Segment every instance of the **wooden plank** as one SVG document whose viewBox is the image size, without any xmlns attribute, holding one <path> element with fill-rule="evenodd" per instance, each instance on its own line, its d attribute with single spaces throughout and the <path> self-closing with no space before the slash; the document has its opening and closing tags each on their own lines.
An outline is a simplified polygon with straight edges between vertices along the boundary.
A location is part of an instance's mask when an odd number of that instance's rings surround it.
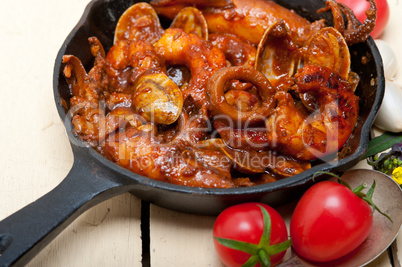
<svg viewBox="0 0 402 267">
<path fill-rule="evenodd" d="M 28 266 L 137 266 L 141 266 L 141 254 L 142 250 L 141 237 L 141 233 L 139 228 L 140 220 L 140 201 L 133 194 L 126 193 L 99 204 L 82 215 L 68 227 L 42 251 L 32 260 Z"/>
<path fill-rule="evenodd" d="M 151 204 L 150 215 L 150 238 L 151 236 L 150 250 L 151 266 L 218 266 L 222 266 L 214 250 L 212 235 L 213 224 L 215 220 L 215 216 L 200 216 L 182 213 L 161 208 Z"/>
<path fill-rule="evenodd" d="M 402 264 L 402 238 L 400 234 L 396 240 L 394 245 L 393 246 L 393 253 L 397 254 L 392 256 L 395 258 L 394 259 L 394 267 L 400 267 Z"/>
<path fill-rule="evenodd" d="M 64 40 L 80 18 L 89 0 L 56 1 L 52 0 L 33 1 L 25 0 L 20 1 L 2 0 L 0 4 L 0 35 L 2 39 L 0 43 L 0 75 L 1 85 L 0 108 L 0 129 L 0 220 L 40 197 L 55 187 L 67 174 L 73 163 L 72 153 L 64 127 L 57 113 L 53 97 L 52 81 L 54 60 Z M 30 262 L 29 266 L 141 266 L 140 200 L 128 193 L 102 203 L 83 214 Z"/>
</svg>

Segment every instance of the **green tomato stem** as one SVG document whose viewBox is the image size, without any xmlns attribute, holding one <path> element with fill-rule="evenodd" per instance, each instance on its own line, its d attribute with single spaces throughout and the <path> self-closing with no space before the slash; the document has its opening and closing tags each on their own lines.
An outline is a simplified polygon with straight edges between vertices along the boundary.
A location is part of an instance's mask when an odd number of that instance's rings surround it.
<svg viewBox="0 0 402 267">
<path fill-rule="evenodd" d="M 269 256 L 265 250 L 264 249 L 260 249 L 258 252 L 258 254 L 260 261 L 261 266 L 270 267 L 271 265 L 270 257 Z"/>
<path fill-rule="evenodd" d="M 354 193 L 356 194 L 361 192 L 364 188 L 367 188 L 367 185 L 368 184 L 364 183 L 352 190 L 353 192 Z"/>
<path fill-rule="evenodd" d="M 266 209 L 259 205 L 263 216 L 264 228 L 258 245 L 250 243 L 226 238 L 214 237 L 220 244 L 233 249 L 245 252 L 251 255 L 250 258 L 242 265 L 245 267 L 253 266 L 259 262 L 263 266 L 271 266 L 270 256 L 277 254 L 285 250 L 290 247 L 292 243 L 290 239 L 278 244 L 270 245 L 271 227 L 271 221 L 269 213 Z"/>
<path fill-rule="evenodd" d="M 367 193 L 360 192 L 368 186 L 365 182 L 354 189 L 351 188 L 351 187 L 347 182 L 337 175 L 333 173 L 325 171 L 317 171 L 313 176 L 313 182 L 315 178 L 315 176 L 321 174 L 325 174 L 330 175 L 337 178 L 339 183 L 345 186 L 350 189 L 353 193 L 371 206 L 373 210 L 373 212 L 376 210 L 382 215 L 389 219 L 392 223 L 393 222 L 391 218 L 385 213 L 382 212 L 374 203 L 372 199 L 372 198 L 376 184 L 374 180 L 373 183 Z"/>
<path fill-rule="evenodd" d="M 260 262 L 260 257 L 258 255 L 254 255 L 250 257 L 242 266 L 243 267 L 253 267 L 258 263 Z"/>
</svg>

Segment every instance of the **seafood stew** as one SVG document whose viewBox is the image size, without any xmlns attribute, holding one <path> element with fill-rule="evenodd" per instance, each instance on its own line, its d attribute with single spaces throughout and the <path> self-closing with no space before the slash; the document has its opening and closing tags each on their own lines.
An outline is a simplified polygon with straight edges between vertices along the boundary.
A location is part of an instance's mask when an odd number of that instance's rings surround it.
<svg viewBox="0 0 402 267">
<path fill-rule="evenodd" d="M 275 207 L 290 202 L 298 197 L 313 183 L 312 176 L 316 171 L 329 171 L 344 170 L 356 164 L 366 152 L 370 129 L 383 97 L 384 89 L 383 66 L 377 49 L 371 37 L 366 42 L 350 45 L 351 68 L 361 79 L 354 93 L 359 97 L 359 114 L 356 125 L 351 136 L 333 159 L 319 159 L 311 161 L 311 168 L 298 174 L 272 182 L 251 186 L 227 188 L 207 188 L 195 186 L 183 186 L 151 179 L 135 173 L 109 160 L 101 154 L 102 150 L 91 146 L 78 135 L 74 133 L 73 116 L 79 105 L 75 108 L 70 105 L 73 98 L 72 93 L 63 72 L 67 63 L 62 63 L 64 55 L 74 55 L 79 61 L 71 59 L 71 63 L 79 63 L 76 70 L 85 70 L 82 82 L 87 83 L 89 77 L 96 77 L 97 71 L 90 72 L 94 65 L 101 66 L 103 55 L 101 43 L 105 52 L 109 52 L 114 42 L 115 28 L 120 17 L 126 9 L 139 1 L 115 0 L 94 0 L 89 3 L 80 20 L 64 41 L 55 60 L 53 84 L 55 102 L 59 114 L 64 123 L 74 156 L 74 165 L 63 181 L 50 192 L 0 222 L 0 231 L 3 243 L 0 260 L 0 265 L 25 265 L 57 235 L 82 213 L 97 204 L 119 194 L 130 192 L 140 199 L 162 207 L 182 212 L 204 215 L 216 215 L 229 206 L 240 203 L 253 201 L 265 203 Z M 331 11 L 317 14 L 318 9 L 325 7 L 324 2 L 319 0 L 289 1 L 280 0 L 283 4 L 312 21 L 323 18 L 330 22 Z M 189 70 L 180 66 L 179 70 L 164 73 L 177 85 L 181 81 L 179 73 L 185 73 Z M 131 127 L 123 120 L 120 128 L 113 133 L 124 132 L 127 136 Z M 225 144 L 226 157 L 232 157 L 238 148 Z M 255 172 L 262 170 L 259 165 L 239 165 L 240 168 L 250 169 Z M 251 67 L 238 66 L 243 74 L 248 71 L 255 77 L 259 77 Z M 147 124 L 147 118 L 138 114 L 129 118 Z M 231 92 L 226 99 L 240 99 L 243 93 Z M 159 17 L 164 29 L 168 29 L 172 21 Z M 166 139 L 171 138 L 167 133 L 170 126 L 156 126 L 159 131 L 164 130 Z M 262 96 L 254 92 L 254 96 L 269 99 L 271 90 L 267 89 Z M 88 92 L 86 100 L 91 99 L 93 86 L 77 92 Z M 208 32 L 208 39 L 220 42 L 220 37 Z M 255 176 L 261 175 L 247 173 L 248 178 L 256 182 Z M 182 110 L 191 105 L 184 98 Z M 240 119 L 236 129 L 244 128 L 243 123 Z M 223 141 L 210 140 L 214 147 Z M 232 70 L 226 74 L 227 78 L 237 72 Z M 128 113 L 114 111 L 117 117 Z M 93 104 L 81 107 L 90 111 Z M 240 86 L 239 82 L 233 81 L 229 85 Z M 169 87 L 169 92 L 178 92 L 174 87 Z M 272 40 L 272 35 L 266 34 L 266 40 Z M 100 55 L 95 62 L 92 53 Z M 183 20 L 176 20 L 177 25 L 183 25 Z M 200 23 L 199 32 L 206 34 Z M 226 133 L 221 129 L 221 134 L 216 139 L 221 138 Z M 91 37 L 92 51 L 87 41 Z M 256 86 L 267 83 L 263 79 Z M 159 81 L 166 81 L 165 76 L 161 76 Z M 106 106 L 106 102 L 101 101 L 95 105 L 101 104 Z M 258 130 L 258 116 L 256 125 L 251 125 Z M 147 73 L 151 75 L 160 75 L 160 73 Z M 248 105 L 237 105 L 247 109 Z M 204 144 L 207 148 L 210 143 L 206 141 Z M 316 177 L 315 182 L 324 177 Z M 267 45 L 271 48 L 279 47 Z M 147 128 L 143 126 L 144 133 Z M 259 136 L 255 131 L 257 140 Z M 150 78 L 143 81 L 149 82 Z"/>
<path fill-rule="evenodd" d="M 361 124 L 370 116 L 370 105 L 363 104 L 364 113 L 362 118 L 361 101 L 373 101 L 372 97 L 362 100 L 362 68 L 354 67 L 354 54 L 349 52 L 349 44 L 365 45 L 370 22 L 358 27 L 352 23 L 343 28 L 337 12 L 343 12 L 348 19 L 348 12 L 329 1 L 322 11 L 331 10 L 335 18 L 333 27 L 329 27 L 321 20 L 311 23 L 293 12 L 269 1 L 253 1 L 249 3 L 250 13 L 257 3 L 267 10 L 278 10 L 287 21 L 278 19 L 258 30 L 259 41 L 248 38 L 246 29 L 236 27 L 236 19 L 222 20 L 245 9 L 246 1 L 217 1 L 215 7 L 199 5 L 189 7 L 185 0 L 179 8 L 168 1 L 155 1 L 150 3 L 137 3 L 126 10 L 117 22 L 112 45 L 100 36 L 89 38 L 89 46 L 95 61 L 80 56 L 66 55 L 63 59 L 65 64 L 64 73 L 71 91 L 71 95 L 64 94 L 64 106 L 71 116 L 74 133 L 109 159 L 138 174 L 169 183 L 199 187 L 241 187 L 263 184 L 294 176 L 324 162 L 342 159 L 356 151 L 359 140 L 351 143 L 351 139 L 360 137 Z M 232 27 L 240 33 L 226 32 Z M 229 26 L 221 30 L 225 23 Z M 375 84 L 365 85 L 375 88 Z"/>
</svg>

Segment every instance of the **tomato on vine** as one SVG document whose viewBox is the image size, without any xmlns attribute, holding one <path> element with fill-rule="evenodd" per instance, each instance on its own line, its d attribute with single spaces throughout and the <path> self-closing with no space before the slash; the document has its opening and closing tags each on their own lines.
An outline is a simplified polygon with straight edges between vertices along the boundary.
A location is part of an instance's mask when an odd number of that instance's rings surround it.
<svg viewBox="0 0 402 267">
<path fill-rule="evenodd" d="M 291 219 L 290 226 L 290 233 L 293 244 L 293 248 L 298 255 L 309 260 L 319 262 L 325 262 L 337 259 L 349 253 L 358 247 L 368 236 L 373 224 L 373 212 L 376 210 L 391 220 L 386 214 L 382 213 L 372 201 L 375 185 L 375 181 L 366 194 L 361 191 L 368 185 L 363 184 L 352 190 L 349 185 L 338 177 L 340 182 L 326 181 L 318 182 L 307 190 L 298 202 Z"/>
<path fill-rule="evenodd" d="M 225 266 L 231 267 L 238 266 L 273 266 L 280 262 L 284 256 L 288 247 L 292 244 L 288 237 L 288 232 L 284 221 L 280 214 L 273 208 L 265 204 L 252 202 L 254 203 L 246 203 L 232 206 L 224 210 L 217 218 L 214 225 L 213 230 L 214 243 L 217 254 Z"/>
</svg>

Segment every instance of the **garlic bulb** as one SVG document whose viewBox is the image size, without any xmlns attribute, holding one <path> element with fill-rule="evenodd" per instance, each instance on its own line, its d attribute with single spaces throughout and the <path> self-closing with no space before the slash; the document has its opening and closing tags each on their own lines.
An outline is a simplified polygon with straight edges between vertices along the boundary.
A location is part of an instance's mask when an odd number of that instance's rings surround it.
<svg viewBox="0 0 402 267">
<path fill-rule="evenodd" d="M 377 47 L 378 48 L 383 61 L 384 71 L 385 78 L 388 79 L 393 80 L 396 74 L 398 65 L 395 53 L 394 52 L 390 46 L 384 41 L 376 38 L 375 42 Z"/>
<path fill-rule="evenodd" d="M 397 133 L 402 132 L 402 87 L 394 82 L 387 80 L 386 81 L 385 91 L 383 101 L 377 114 L 377 116 L 374 122 L 374 125 L 383 130 Z"/>
</svg>

